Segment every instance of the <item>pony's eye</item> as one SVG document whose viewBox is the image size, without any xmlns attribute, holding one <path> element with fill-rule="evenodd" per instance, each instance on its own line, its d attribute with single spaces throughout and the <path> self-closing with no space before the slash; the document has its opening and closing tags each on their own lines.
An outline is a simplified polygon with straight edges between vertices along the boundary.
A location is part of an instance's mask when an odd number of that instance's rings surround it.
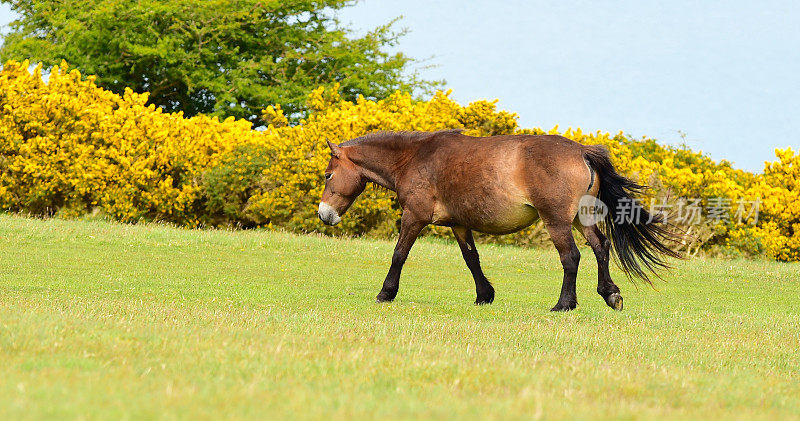
<svg viewBox="0 0 800 421">
<path fill-rule="evenodd" d="M 330 180 L 333 174 L 331 173 L 326 173 L 325 175 L 325 179 L 328 180 Z"/>
</svg>

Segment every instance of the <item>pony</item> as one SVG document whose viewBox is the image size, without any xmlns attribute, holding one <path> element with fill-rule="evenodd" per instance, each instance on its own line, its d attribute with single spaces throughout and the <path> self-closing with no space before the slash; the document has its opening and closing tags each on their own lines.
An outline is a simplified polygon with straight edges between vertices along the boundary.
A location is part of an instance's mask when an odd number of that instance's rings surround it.
<svg viewBox="0 0 800 421">
<path fill-rule="evenodd" d="M 559 298 L 552 311 L 568 311 L 577 307 L 576 278 L 581 257 L 572 232 L 573 226 L 583 235 L 594 253 L 598 266 L 597 292 L 612 309 L 623 310 L 623 298 L 609 271 L 609 259 L 612 246 L 620 266 L 629 277 L 636 277 L 652 284 L 647 273 L 668 267 L 665 257 L 682 257 L 669 246 L 676 238 L 660 215 L 651 214 L 634 199 L 645 187 L 619 174 L 613 166 L 607 148 L 599 145 L 584 145 L 556 135 L 505 135 L 479 138 L 463 135 L 459 129 L 434 132 L 376 132 L 338 144 L 327 141 L 331 157 L 324 173 L 325 184 L 317 214 L 326 225 L 336 225 L 369 182 L 395 192 L 402 211 L 399 236 L 383 286 L 375 299 L 379 302 L 393 301 L 398 293 L 401 270 L 416 239 L 425 227 L 432 224 L 451 228 L 475 283 L 477 304 L 493 303 L 496 292 L 482 270 L 472 233 L 505 234 L 516 232 L 541 219 L 559 255 L 563 271 L 562 287 Z M 587 199 L 595 213 L 586 218 L 578 212 Z"/>
</svg>

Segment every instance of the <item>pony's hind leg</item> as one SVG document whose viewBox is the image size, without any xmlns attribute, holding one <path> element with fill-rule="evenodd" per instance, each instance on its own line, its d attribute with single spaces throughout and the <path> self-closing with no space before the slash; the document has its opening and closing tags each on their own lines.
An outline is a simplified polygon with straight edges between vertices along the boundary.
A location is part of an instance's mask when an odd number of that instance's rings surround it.
<svg viewBox="0 0 800 421">
<path fill-rule="evenodd" d="M 580 253 L 574 240 L 571 229 L 571 223 L 566 223 L 552 224 L 545 223 L 549 234 L 559 254 L 564 273 L 561 292 L 558 302 L 550 311 L 566 311 L 574 309 L 577 305 L 576 286 L 576 280 L 578 268 L 580 260 Z"/>
<path fill-rule="evenodd" d="M 609 270 L 609 262 L 611 243 L 596 225 L 585 226 L 577 224 L 594 252 L 598 265 L 598 282 L 597 291 L 605 301 L 609 307 L 619 311 L 623 310 L 623 300 L 618 287 L 611 278 Z"/>
<path fill-rule="evenodd" d="M 461 250 L 464 259 L 474 279 L 477 297 L 475 303 L 477 305 L 493 303 L 495 293 L 494 289 L 483 273 L 480 266 L 479 257 L 474 241 L 471 230 L 463 227 L 452 227 L 453 232 Z"/>
</svg>

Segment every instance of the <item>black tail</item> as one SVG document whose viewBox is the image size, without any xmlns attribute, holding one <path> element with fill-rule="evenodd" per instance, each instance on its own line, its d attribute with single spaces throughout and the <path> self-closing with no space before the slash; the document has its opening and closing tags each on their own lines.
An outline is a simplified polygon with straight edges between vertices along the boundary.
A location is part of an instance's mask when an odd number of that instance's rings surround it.
<svg viewBox="0 0 800 421">
<path fill-rule="evenodd" d="M 660 215 L 651 215 L 632 197 L 643 192 L 647 188 L 617 173 L 610 160 L 608 150 L 602 145 L 584 146 L 584 157 L 594 171 L 598 174 L 600 181 L 598 198 L 609 208 L 602 228 L 606 236 L 610 238 L 620 266 L 630 276 L 632 275 L 652 284 L 644 268 L 655 274 L 656 269 L 669 267 L 664 260 L 664 256 L 679 258 L 683 257 L 667 245 L 676 241 L 679 237 L 670 231 Z"/>
</svg>

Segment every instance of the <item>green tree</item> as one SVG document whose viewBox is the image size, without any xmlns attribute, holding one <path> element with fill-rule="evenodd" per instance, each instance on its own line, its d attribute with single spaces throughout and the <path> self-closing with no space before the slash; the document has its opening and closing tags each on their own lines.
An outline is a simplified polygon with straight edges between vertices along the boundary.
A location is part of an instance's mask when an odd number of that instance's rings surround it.
<svg viewBox="0 0 800 421">
<path fill-rule="evenodd" d="M 306 95 L 313 87 L 340 83 L 343 99 L 354 100 L 359 94 L 369 99 L 379 99 L 396 90 L 429 90 L 439 82 L 422 81 L 410 67 L 415 61 L 401 53 L 388 53 L 385 48 L 394 46 L 403 33 L 392 30 L 392 21 L 358 38 L 336 18 L 336 11 L 355 3 L 351 0 L 0 0 L 11 5 L 20 18 L 11 23 L 0 53 L 0 60 L 25 59 L 43 63 L 47 67 L 58 64 L 63 60 L 87 74 L 97 75 L 97 84 L 120 94 L 127 86 L 138 92 L 150 92 L 150 102 L 171 112 L 182 111 L 188 116 L 200 113 L 248 119 L 257 126 L 263 125 L 261 110 L 267 105 L 281 103 L 288 116 L 301 116 Z"/>
</svg>

